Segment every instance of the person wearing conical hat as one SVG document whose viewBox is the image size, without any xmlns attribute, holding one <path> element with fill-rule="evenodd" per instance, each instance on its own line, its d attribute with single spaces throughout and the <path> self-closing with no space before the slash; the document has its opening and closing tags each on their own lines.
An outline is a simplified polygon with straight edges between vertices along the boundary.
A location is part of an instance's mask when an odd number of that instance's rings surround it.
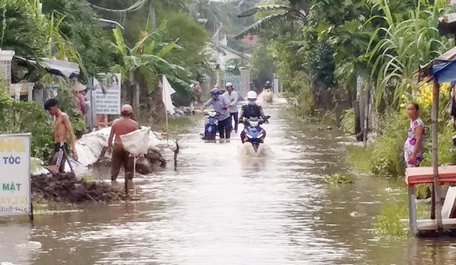
<svg viewBox="0 0 456 265">
<path fill-rule="evenodd" d="M 87 89 L 87 87 L 77 81 L 76 82 L 73 87 L 72 86 L 74 92 L 76 103 L 76 105 L 75 106 L 79 113 L 80 112 L 85 118 L 85 115 L 87 111 L 87 107 L 85 101 L 85 97 Z"/>
</svg>

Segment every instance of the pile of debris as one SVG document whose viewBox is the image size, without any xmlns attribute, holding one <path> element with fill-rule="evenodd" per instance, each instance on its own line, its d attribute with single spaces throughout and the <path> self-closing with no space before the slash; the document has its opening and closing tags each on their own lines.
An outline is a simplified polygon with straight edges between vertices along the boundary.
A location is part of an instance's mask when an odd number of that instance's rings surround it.
<svg viewBox="0 0 456 265">
<path fill-rule="evenodd" d="M 112 186 L 108 183 L 102 182 L 93 182 L 82 179 L 79 180 L 73 173 L 60 173 L 53 176 L 46 174 L 37 175 L 32 177 L 32 190 L 33 198 L 39 198 L 51 201 L 59 202 L 72 203 L 95 202 L 109 202 L 122 200 L 125 196 L 123 190 Z"/>
<path fill-rule="evenodd" d="M 71 203 L 94 202 L 108 202 L 121 200 L 125 198 L 125 193 L 123 188 L 113 186 L 109 183 L 101 181 L 103 179 L 110 181 L 111 156 L 106 152 L 107 148 L 107 142 L 110 132 L 110 128 L 106 128 L 99 131 L 87 134 L 77 141 L 76 147 L 79 157 L 78 162 L 70 158 L 70 164 L 66 163 L 65 169 L 66 173 L 57 173 L 55 166 L 43 166 L 43 162 L 37 159 L 32 159 L 32 193 L 35 198 L 40 198 L 51 201 Z M 176 144 L 164 139 L 157 133 L 152 131 L 148 128 L 143 128 L 139 135 L 140 139 L 133 138 L 128 141 L 142 148 L 141 155 L 137 155 L 135 167 L 136 172 L 143 175 L 147 175 L 157 170 L 166 166 L 165 153 L 172 151 Z M 96 181 L 87 181 L 87 179 L 91 179 L 95 177 Z M 123 178 L 120 174 L 118 178 Z"/>
<path fill-rule="evenodd" d="M 167 163 L 165 159 L 159 151 L 150 148 L 145 156 L 136 158 L 135 165 L 135 171 L 140 174 L 145 175 L 151 174 L 152 172 L 156 171 L 160 168 L 165 168 Z M 109 178 L 110 171 L 111 165 L 111 157 L 108 155 L 103 155 L 100 159 L 88 167 L 91 174 L 96 176 L 99 178 Z M 105 149 L 102 151 L 104 152 L 107 150 Z"/>
</svg>

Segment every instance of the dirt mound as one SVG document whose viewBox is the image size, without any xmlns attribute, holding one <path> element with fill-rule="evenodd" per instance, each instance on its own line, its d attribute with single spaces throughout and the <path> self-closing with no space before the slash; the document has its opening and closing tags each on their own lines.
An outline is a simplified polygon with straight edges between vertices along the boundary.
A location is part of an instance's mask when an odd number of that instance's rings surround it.
<svg viewBox="0 0 456 265">
<path fill-rule="evenodd" d="M 62 174 L 58 174 L 53 176 L 47 175 L 32 176 L 32 193 L 34 197 L 40 197 L 51 201 L 71 203 L 94 202 L 106 202 L 122 200 L 124 196 L 123 192 L 111 186 L 110 184 L 102 182 L 88 182 L 83 179 L 79 181 L 72 173 L 66 173 Z"/>
<path fill-rule="evenodd" d="M 143 175 L 147 175 L 152 173 L 156 171 L 160 168 L 166 168 L 166 161 L 159 151 L 149 149 L 147 155 L 146 153 L 144 157 L 136 159 L 135 168 L 136 172 Z M 94 175 L 104 178 L 110 178 L 111 158 L 103 154 L 99 160 L 89 167 L 92 171 Z"/>
</svg>

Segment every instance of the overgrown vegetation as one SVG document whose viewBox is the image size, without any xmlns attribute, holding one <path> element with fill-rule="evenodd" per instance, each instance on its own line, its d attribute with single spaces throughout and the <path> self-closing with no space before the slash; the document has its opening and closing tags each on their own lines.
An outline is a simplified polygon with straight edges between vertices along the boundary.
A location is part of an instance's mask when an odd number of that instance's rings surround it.
<svg viewBox="0 0 456 265">
<path fill-rule="evenodd" d="M 356 172 L 359 173 L 366 174 L 371 173 L 371 168 L 370 159 L 372 156 L 372 149 L 370 148 L 365 148 L 361 146 L 348 146 L 346 147 L 347 153 L 346 151 L 348 161 Z"/>
<path fill-rule="evenodd" d="M 372 155 L 370 158 L 371 168 L 371 172 L 376 175 L 391 178 L 396 178 L 404 176 L 405 163 L 403 157 L 403 146 L 409 125 L 409 122 L 403 113 L 390 112 L 380 123 L 382 125 L 378 127 L 383 129 L 379 132 L 380 136 L 376 140 L 372 147 Z"/>
<path fill-rule="evenodd" d="M 48 159 L 51 151 L 53 150 L 54 140 L 54 134 L 53 130 L 54 126 L 50 116 L 44 110 L 41 104 L 33 101 L 29 102 L 14 100 L 5 94 L 5 89 L 0 86 L 0 112 L 4 114 L 0 116 L 0 133 L 10 134 L 19 133 L 32 133 L 32 144 L 31 146 L 32 156 L 43 160 L 44 161 Z M 76 133 L 81 133 L 85 131 L 85 123 L 81 114 L 80 114 L 73 109 L 74 103 L 71 97 L 64 97 L 64 94 L 60 98 L 60 105 L 63 110 L 67 110 Z"/>
<path fill-rule="evenodd" d="M 38 67 L 28 66 L 25 72 L 13 63 L 13 82 L 35 82 L 40 80 L 47 84 L 51 82 L 41 64 L 41 58 L 57 59 L 74 62 L 80 66 L 81 72 L 80 80 L 85 84 L 89 77 L 102 72 L 121 71 L 123 80 L 123 93 L 122 101 L 131 103 L 138 113 L 142 110 L 148 113 L 164 114 L 156 112 L 161 106 L 161 93 L 153 93 L 158 85 L 158 79 L 164 73 L 176 91 L 176 103 L 187 105 L 191 102 L 193 95 L 190 89 L 190 84 L 195 81 L 202 81 L 203 75 L 212 71 L 208 63 L 209 56 L 204 52 L 209 37 L 204 27 L 188 13 L 187 1 L 144 1 L 141 6 L 125 12 L 119 10 L 133 5 L 138 1 L 90 1 L 89 6 L 85 0 L 12 0 L 0 2 L 0 48 L 15 50 L 16 55 L 37 61 Z M 100 18 L 117 20 L 119 27 L 112 23 L 101 22 Z M 152 17 L 152 10 L 155 10 L 157 15 Z M 119 19 L 119 13 L 125 14 L 123 18 Z M 161 117 L 152 117 L 156 121 Z M 116 28 L 112 31 L 113 24 Z M 125 26 L 125 30 L 119 29 Z"/>
<path fill-rule="evenodd" d="M 353 108 L 349 108 L 351 109 L 344 110 L 343 117 L 342 116 L 341 126 L 344 133 L 348 135 L 354 135 L 355 133 L 355 113 Z"/>
<path fill-rule="evenodd" d="M 374 227 L 375 234 L 382 237 L 389 238 L 398 239 L 406 237 L 408 234 L 408 202 L 406 196 L 403 196 L 397 201 L 386 204 L 381 207 L 380 214 L 375 218 Z M 429 205 L 424 203 L 417 203 L 417 219 L 430 218 L 426 215 L 429 213 Z M 406 194 L 405 190 L 401 193 Z"/>
<path fill-rule="evenodd" d="M 322 182 L 326 184 L 349 184 L 353 182 L 351 178 L 347 176 L 339 174 L 333 174 L 333 175 L 326 177 L 322 179 Z"/>
</svg>

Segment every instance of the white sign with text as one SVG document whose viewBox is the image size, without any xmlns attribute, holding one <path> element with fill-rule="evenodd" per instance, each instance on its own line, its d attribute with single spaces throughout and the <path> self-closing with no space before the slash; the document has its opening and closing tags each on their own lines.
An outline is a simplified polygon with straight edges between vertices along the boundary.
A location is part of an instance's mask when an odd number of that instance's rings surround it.
<svg viewBox="0 0 456 265">
<path fill-rule="evenodd" d="M 31 176 L 30 164 L 31 156 L 31 134 L 12 134 L 10 135 L 0 135 L 0 216 L 4 216 L 26 214 L 32 214 L 31 201 Z"/>
<path fill-rule="evenodd" d="M 100 114 L 119 115 L 121 106 L 121 77 L 120 73 L 109 73 L 105 74 L 103 73 L 101 74 L 97 74 L 96 78 L 94 78 L 95 96 L 95 113 Z"/>
</svg>

